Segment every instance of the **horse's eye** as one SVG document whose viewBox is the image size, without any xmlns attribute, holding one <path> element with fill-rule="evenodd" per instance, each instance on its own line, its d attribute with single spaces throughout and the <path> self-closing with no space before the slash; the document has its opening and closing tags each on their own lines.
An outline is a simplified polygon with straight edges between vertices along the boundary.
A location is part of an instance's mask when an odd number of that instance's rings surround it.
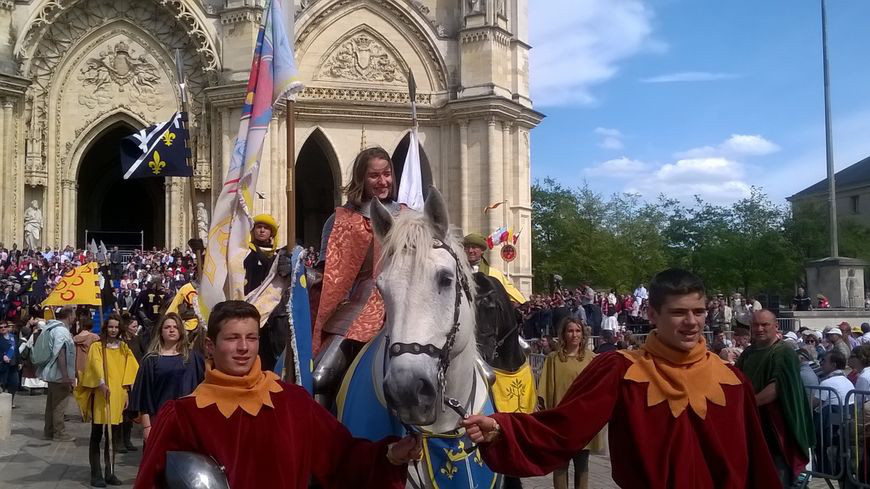
<svg viewBox="0 0 870 489">
<path fill-rule="evenodd" d="M 446 271 L 439 271 L 437 275 L 437 283 L 440 288 L 446 288 L 451 286 L 453 282 L 453 277 L 451 273 Z"/>
</svg>

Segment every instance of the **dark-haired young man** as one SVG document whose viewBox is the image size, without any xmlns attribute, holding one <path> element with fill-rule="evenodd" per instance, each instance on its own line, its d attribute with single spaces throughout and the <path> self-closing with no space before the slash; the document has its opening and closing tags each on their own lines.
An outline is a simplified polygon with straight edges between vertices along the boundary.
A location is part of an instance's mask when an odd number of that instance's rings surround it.
<svg viewBox="0 0 870 489">
<path fill-rule="evenodd" d="M 612 459 L 612 476 L 619 487 L 656 489 L 757 488 L 776 488 L 780 484 L 759 423 L 752 387 L 741 373 L 706 350 L 703 329 L 706 310 L 704 285 L 697 276 L 683 270 L 669 269 L 655 276 L 649 288 L 650 320 L 656 327 L 641 350 L 611 352 L 598 356 L 582 371 L 557 408 L 530 414 L 497 413 L 490 417 L 472 416 L 464 422 L 472 441 L 482 444 L 483 458 L 494 471 L 514 476 L 543 475 L 563 466 L 591 440 L 605 424 L 609 423 Z"/>
<path fill-rule="evenodd" d="M 227 301 L 218 304 L 210 314 L 206 347 L 211 356 L 205 379 L 190 396 L 167 402 L 159 412 L 151 431 L 135 485 L 135 489 L 148 489 L 165 486 L 166 454 L 170 451 L 189 451 L 209 456 L 226 469 L 229 486 L 235 489 L 255 489 L 271 487 L 306 489 L 312 476 L 325 488 L 404 488 L 408 462 L 419 457 L 421 448 L 418 440 L 412 437 L 374 442 L 354 438 L 330 413 L 320 406 L 301 388 L 281 382 L 275 374 L 261 369 L 258 353 L 260 316 L 255 307 L 243 301 Z"/>
</svg>

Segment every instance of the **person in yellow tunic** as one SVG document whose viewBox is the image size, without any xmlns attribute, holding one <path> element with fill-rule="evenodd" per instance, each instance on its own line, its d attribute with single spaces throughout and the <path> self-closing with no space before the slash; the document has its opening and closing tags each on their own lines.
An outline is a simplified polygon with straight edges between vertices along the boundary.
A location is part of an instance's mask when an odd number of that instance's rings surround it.
<svg viewBox="0 0 870 489">
<path fill-rule="evenodd" d="M 538 386 L 538 394 L 545 409 L 550 409 L 558 405 L 577 377 L 589 364 L 596 355 L 588 347 L 588 332 L 581 322 L 569 316 L 562 319 L 558 326 L 560 342 L 558 350 L 550 353 L 545 360 Z M 590 451 L 601 452 L 604 448 L 604 431 L 602 430 L 582 451 L 573 458 L 575 471 L 574 476 L 574 489 L 588 489 L 588 466 Z M 568 465 L 553 472 L 554 489 L 568 489 Z"/>
<path fill-rule="evenodd" d="M 121 340 L 120 331 L 121 317 L 113 313 L 105 322 L 100 334 L 100 341 L 93 343 L 88 352 L 87 364 L 76 389 L 75 396 L 82 411 L 83 419 L 92 421 L 89 449 L 89 457 L 91 469 L 91 487 L 106 487 L 106 485 L 122 485 L 121 481 L 114 475 L 112 466 L 109 462 L 110 450 L 107 439 L 104 454 L 106 460 L 105 479 L 100 466 L 100 445 L 104 430 L 112 429 L 113 438 L 121 442 L 119 426 L 123 419 L 123 411 L 126 404 L 129 390 L 136 379 L 138 364 L 130 348 Z"/>
</svg>

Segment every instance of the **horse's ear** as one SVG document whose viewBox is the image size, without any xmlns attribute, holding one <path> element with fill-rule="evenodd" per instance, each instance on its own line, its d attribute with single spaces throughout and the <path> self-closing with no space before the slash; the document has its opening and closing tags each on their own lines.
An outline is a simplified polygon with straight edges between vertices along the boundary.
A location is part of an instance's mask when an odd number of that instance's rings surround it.
<svg viewBox="0 0 870 489">
<path fill-rule="evenodd" d="M 443 242 L 446 239 L 449 227 L 449 220 L 447 208 L 442 195 L 434 186 L 430 186 L 430 191 L 424 205 L 424 214 L 430 222 L 435 232 L 435 237 Z"/>
<path fill-rule="evenodd" d="M 371 221 L 373 230 L 376 236 L 381 240 L 383 240 L 389 232 L 393 224 L 393 218 L 390 213 L 376 197 L 371 200 Z"/>
</svg>

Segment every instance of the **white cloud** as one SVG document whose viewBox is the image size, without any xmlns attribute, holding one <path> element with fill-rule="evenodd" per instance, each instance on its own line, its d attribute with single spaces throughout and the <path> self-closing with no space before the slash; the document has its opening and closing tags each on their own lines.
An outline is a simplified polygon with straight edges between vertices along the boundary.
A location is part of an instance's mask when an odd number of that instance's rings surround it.
<svg viewBox="0 0 870 489">
<path fill-rule="evenodd" d="M 590 88 L 617 75 L 619 63 L 640 53 L 662 51 L 665 45 L 652 37 L 654 12 L 645 0 L 541 0 L 530 2 L 529 24 L 532 49 L 530 55 L 530 70 L 532 99 L 537 106 L 588 105 L 597 102 Z"/>
<path fill-rule="evenodd" d="M 640 175 L 628 183 L 626 190 L 631 193 L 638 193 L 649 198 L 653 198 L 661 194 L 682 200 L 688 200 L 698 195 L 706 200 L 716 203 L 732 202 L 750 196 L 751 186 L 744 181 L 745 174 L 744 165 L 739 162 L 721 158 L 697 158 L 679 160 L 673 163 L 664 164 L 656 170 L 644 175 Z"/>
<path fill-rule="evenodd" d="M 780 150 L 780 147 L 776 144 L 759 135 L 752 135 L 732 134 L 728 139 L 717 146 L 707 146 L 699 147 L 676 153 L 675 157 L 681 159 L 722 157 L 738 158 L 737 159 L 749 156 L 762 156 L 774 153 Z"/>
<path fill-rule="evenodd" d="M 623 149 L 624 145 L 622 140 L 624 135 L 619 130 L 601 127 L 599 127 L 594 130 L 595 134 L 602 137 L 602 138 L 598 146 L 605 149 L 618 150 Z"/>
<path fill-rule="evenodd" d="M 722 149 L 728 152 L 750 156 L 761 156 L 774 153 L 780 150 L 779 146 L 759 135 L 747 135 L 733 134 L 730 138 L 721 145 Z"/>
<path fill-rule="evenodd" d="M 747 169 L 752 169 L 754 174 L 755 167 L 746 164 L 748 158 L 766 155 L 780 150 L 779 146 L 760 135 L 733 134 L 717 146 L 704 146 L 677 153 L 673 162 L 653 163 L 625 157 L 609 160 L 584 170 L 584 175 L 591 179 L 614 179 L 624 181 L 624 191 L 639 194 L 647 198 L 656 198 L 659 194 L 689 202 L 696 194 L 713 203 L 730 203 L 750 195 L 752 186 L 747 181 L 756 181 L 755 177 L 750 178 Z M 596 134 L 604 136 L 607 130 L 596 130 Z"/>
<path fill-rule="evenodd" d="M 644 83 L 664 83 L 687 82 L 703 82 L 716 81 L 739 78 L 742 75 L 731 73 L 701 72 L 678 72 L 643 79 L 639 80 Z"/>
<path fill-rule="evenodd" d="M 613 159 L 600 163 L 593 167 L 584 170 L 585 175 L 592 178 L 632 178 L 642 173 L 649 171 L 650 165 L 642 161 L 630 159 L 626 157 Z"/>
</svg>

